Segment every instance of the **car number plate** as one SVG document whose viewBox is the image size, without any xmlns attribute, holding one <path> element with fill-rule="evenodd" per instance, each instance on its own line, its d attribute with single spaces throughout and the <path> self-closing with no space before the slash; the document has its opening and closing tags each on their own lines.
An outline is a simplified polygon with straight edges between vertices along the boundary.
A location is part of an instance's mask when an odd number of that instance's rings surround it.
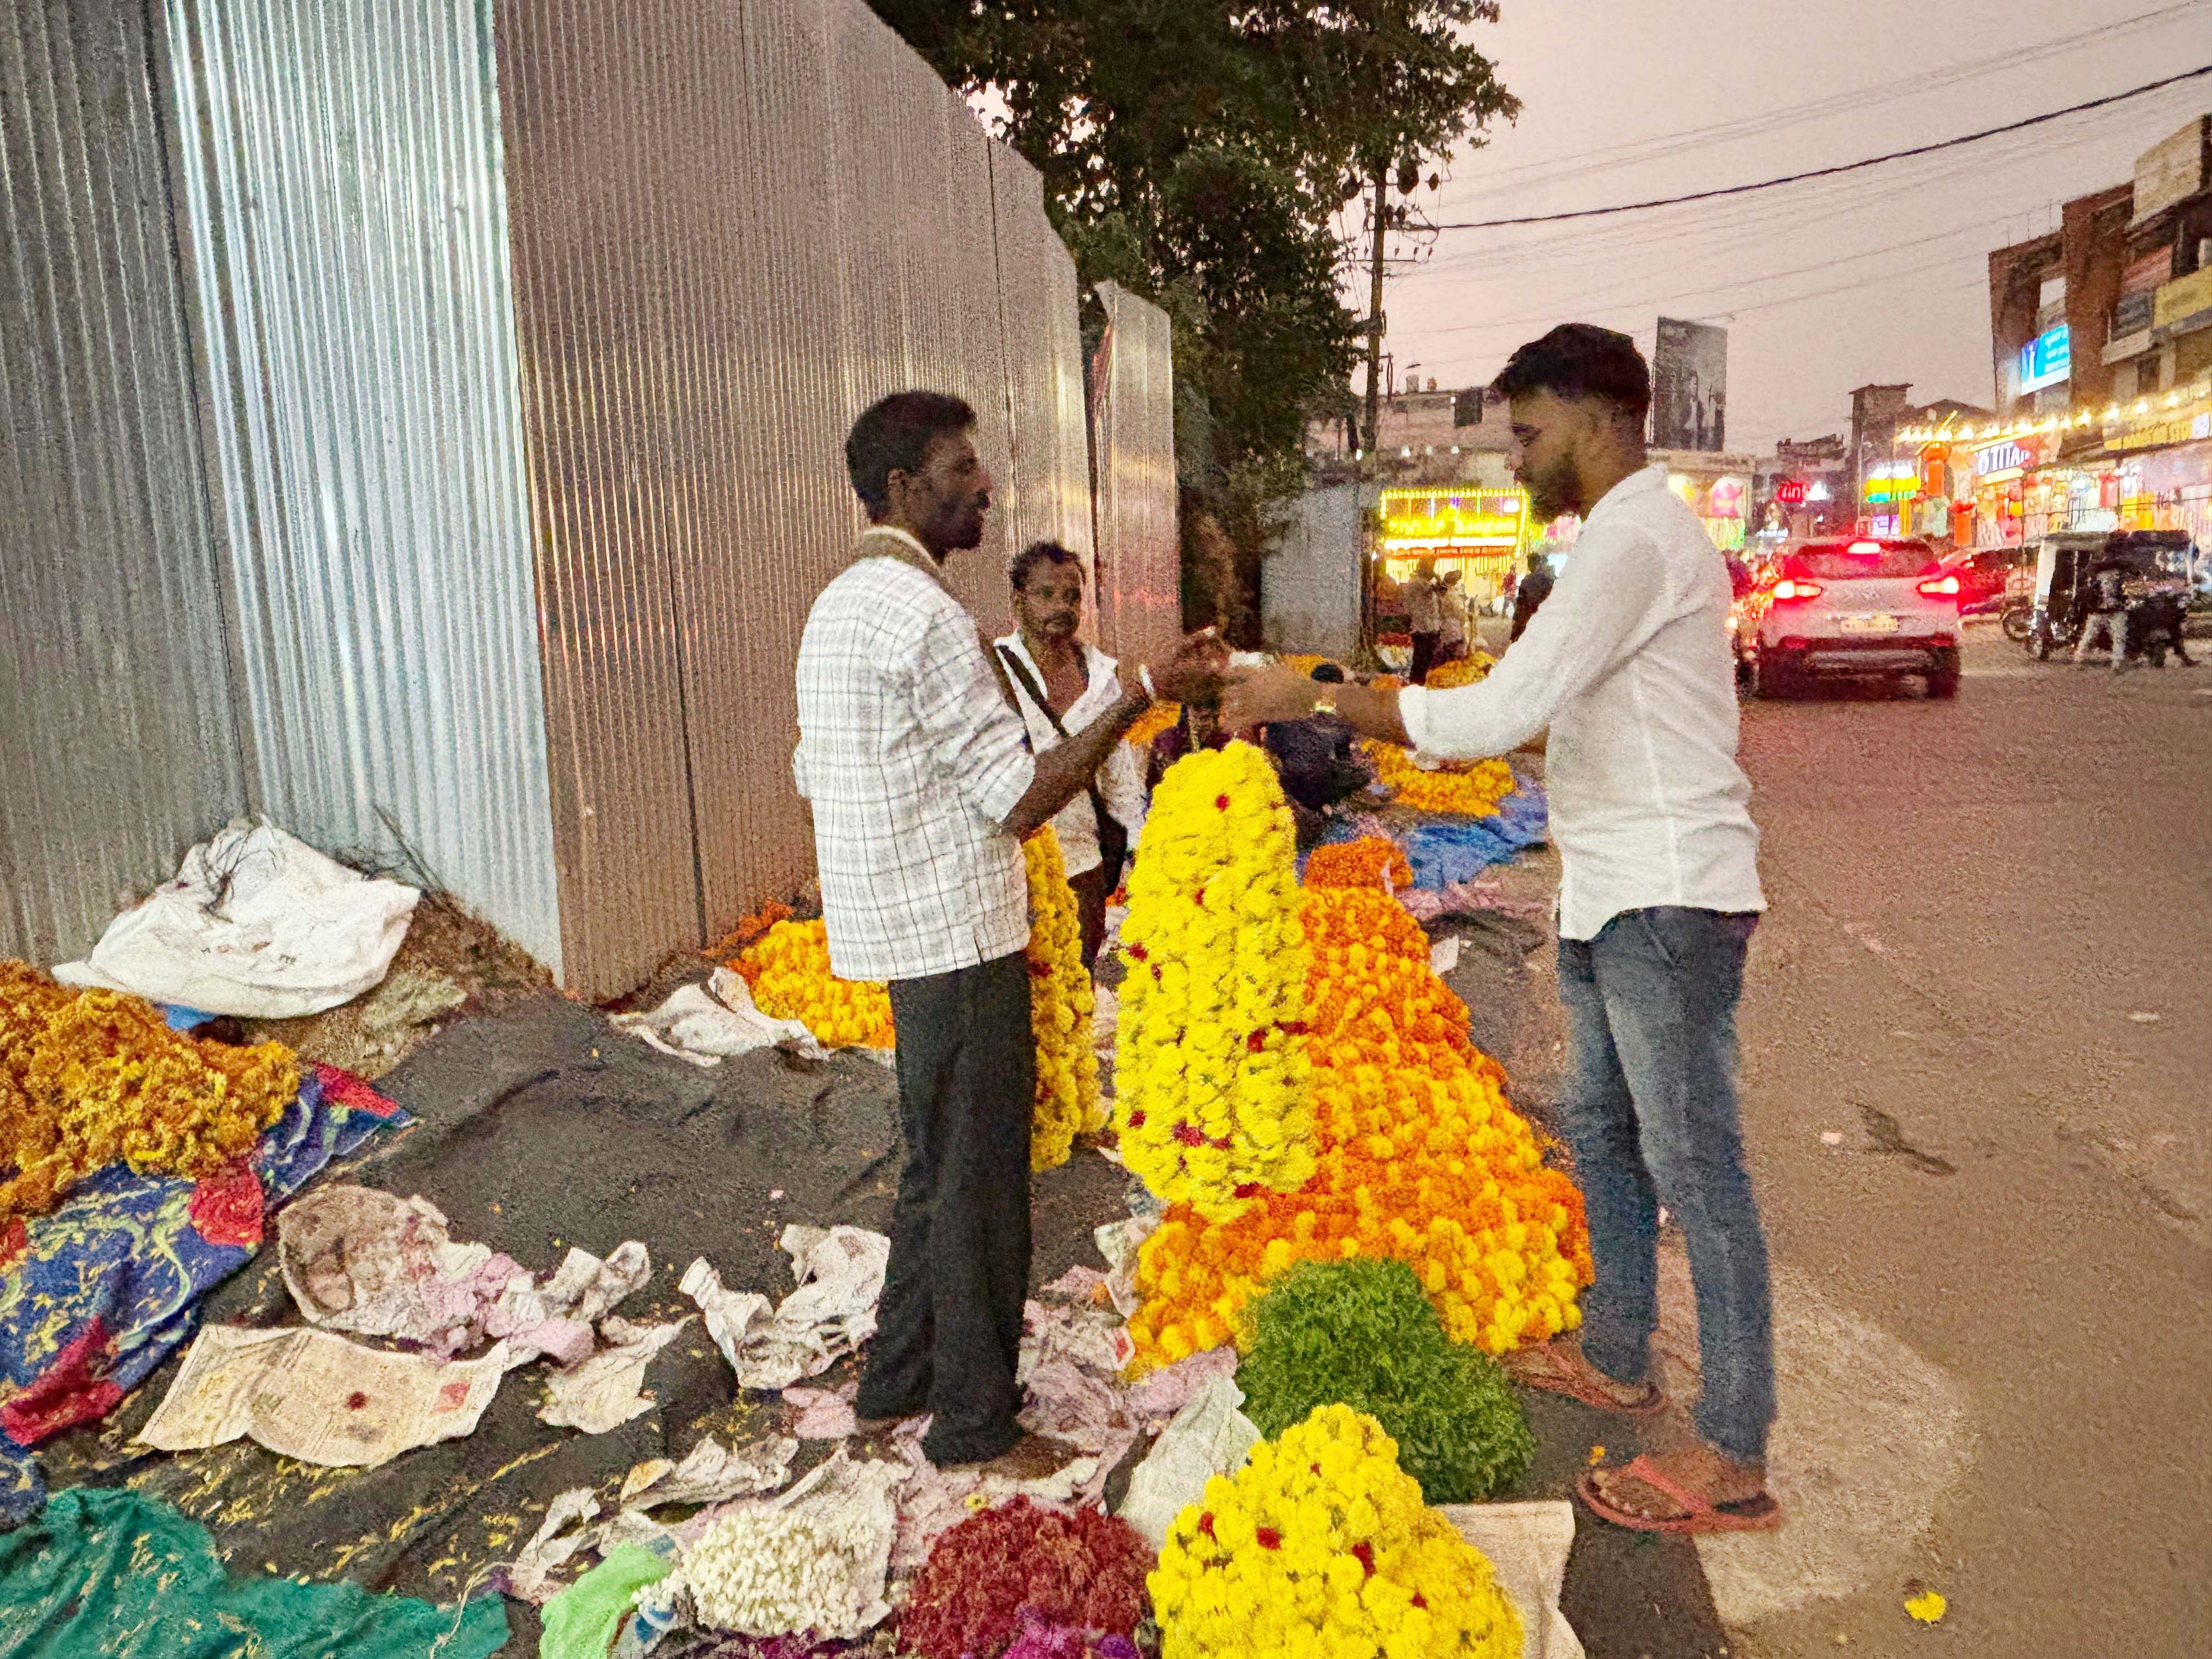
<svg viewBox="0 0 2212 1659">
<path fill-rule="evenodd" d="M 1840 628 L 1844 633 L 1883 635 L 1896 633 L 1899 625 L 1899 620 L 1894 615 L 1876 614 L 1873 615 L 1849 615 L 1840 617 Z"/>
</svg>

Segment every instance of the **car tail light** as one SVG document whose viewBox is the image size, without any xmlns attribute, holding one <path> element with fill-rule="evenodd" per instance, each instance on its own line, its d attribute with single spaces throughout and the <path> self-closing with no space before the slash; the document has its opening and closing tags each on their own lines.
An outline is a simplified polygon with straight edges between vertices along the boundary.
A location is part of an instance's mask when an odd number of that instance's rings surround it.
<svg viewBox="0 0 2212 1659">
<path fill-rule="evenodd" d="M 1846 550 L 1852 555 L 1877 556 L 1882 552 L 1882 545 L 1879 540 L 1862 539 L 1850 544 Z"/>
<path fill-rule="evenodd" d="M 1917 591 L 1921 594 L 1933 598 L 1956 598 L 1961 592 L 1961 585 L 1955 573 L 1921 581 L 1917 586 Z"/>
<path fill-rule="evenodd" d="M 1816 597 L 1825 591 L 1821 584 L 1796 578 L 1785 577 L 1778 581 L 1771 591 L 1771 598 L 1778 602 L 1790 602 L 1808 600 Z"/>
</svg>

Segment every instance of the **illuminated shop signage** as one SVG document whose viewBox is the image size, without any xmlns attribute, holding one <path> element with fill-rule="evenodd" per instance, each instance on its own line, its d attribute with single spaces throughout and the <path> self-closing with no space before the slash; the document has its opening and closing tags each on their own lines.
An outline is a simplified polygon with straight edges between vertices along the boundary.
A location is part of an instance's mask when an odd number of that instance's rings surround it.
<svg viewBox="0 0 2212 1659">
<path fill-rule="evenodd" d="M 1775 499 L 1778 502 L 1787 505 L 1802 504 L 1807 499 L 1808 487 L 1805 481 L 1799 479 L 1784 479 L 1778 482 L 1775 489 Z"/>
<path fill-rule="evenodd" d="M 1975 472 L 1978 477 L 1986 477 L 1993 474 L 2021 470 L 2030 463 L 2026 451 L 2016 442 L 2006 441 L 1978 450 L 1975 458 Z"/>
<path fill-rule="evenodd" d="M 1510 546 L 1518 544 L 1526 519 L 1527 498 L 1522 490 L 1442 490 L 1394 489 L 1382 493 L 1383 535 L 1391 547 Z"/>
<path fill-rule="evenodd" d="M 2021 348 L 2019 356 L 2018 392 L 2024 394 L 2069 380 L 2070 377 L 2070 327 L 2061 322 Z"/>
</svg>

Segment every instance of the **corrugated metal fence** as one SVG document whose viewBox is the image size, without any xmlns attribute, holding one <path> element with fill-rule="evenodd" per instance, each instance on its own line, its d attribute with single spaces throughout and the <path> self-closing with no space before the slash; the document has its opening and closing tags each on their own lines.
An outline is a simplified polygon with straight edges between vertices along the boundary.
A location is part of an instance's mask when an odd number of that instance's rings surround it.
<svg viewBox="0 0 2212 1659">
<path fill-rule="evenodd" d="M 52 0 L 0 39 L 9 147 L 9 393 L 30 433 L 1 476 L 21 547 L 7 561 L 0 840 L 9 889 L 0 950 L 65 955 L 90 943 L 118 896 L 165 874 L 185 844 L 250 804 L 328 846 L 392 848 L 386 814 L 432 873 L 589 994 L 615 993 L 811 872 L 811 830 L 788 781 L 793 659 L 806 609 L 860 527 L 841 460 L 846 426 L 875 396 L 921 384 L 966 395 L 1000 492 L 991 541 L 957 567 L 956 585 L 989 627 L 1004 622 L 1006 552 L 1044 535 L 1089 552 L 1093 514 L 1073 264 L 1045 218 L 1037 180 L 860 1 L 337 0 L 306 9 L 275 0 Z M 1102 631 L 1125 652 L 1170 638 L 1176 604 L 1170 381 L 1164 315 L 1115 290 L 1115 349 L 1101 412 L 1099 522 L 1119 552 L 1101 574 Z"/>
</svg>

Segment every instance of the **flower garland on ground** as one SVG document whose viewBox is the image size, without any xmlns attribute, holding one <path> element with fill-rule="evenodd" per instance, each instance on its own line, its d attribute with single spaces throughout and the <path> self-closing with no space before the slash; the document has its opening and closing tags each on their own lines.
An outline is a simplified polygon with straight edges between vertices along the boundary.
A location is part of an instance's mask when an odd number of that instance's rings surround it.
<svg viewBox="0 0 2212 1659">
<path fill-rule="evenodd" d="M 1505 1103 L 1503 1072 L 1467 1039 L 1465 1005 L 1429 969 L 1426 936 L 1401 904 L 1376 889 L 1307 889 L 1304 920 L 1313 962 L 1306 1000 L 1310 1030 L 1301 1043 L 1311 1064 L 1319 1171 L 1298 1193 L 1270 1194 L 1231 1218 L 1210 1218 L 1186 1203 L 1174 1205 L 1140 1249 L 1137 1283 L 1142 1303 L 1129 1325 L 1139 1373 L 1227 1342 L 1249 1340 L 1242 1321 L 1249 1300 L 1298 1261 L 1363 1256 L 1401 1259 L 1415 1271 L 1452 1338 L 1498 1354 L 1579 1325 L 1577 1293 L 1592 1277 L 1582 1198 L 1567 1175 L 1545 1166 L 1534 1130 Z"/>
<path fill-rule="evenodd" d="M 1098 1060 L 1093 1029 L 1096 988 L 1082 957 L 1080 922 L 1056 833 L 1048 823 L 1023 843 L 1029 884 L 1031 930 L 1028 949 L 1036 1055 L 1036 1091 L 1031 1150 L 1032 1169 L 1041 1172 L 1067 1162 L 1076 1134 L 1103 1129 L 1108 1121 L 1101 1099 Z"/>
<path fill-rule="evenodd" d="M 1264 1194 L 1296 1191 L 1315 1170 L 1308 1061 L 1301 1042 L 1306 960 L 1294 877 L 1292 822 L 1273 766 L 1259 748 L 1242 742 L 1189 754 L 1170 769 L 1156 790 L 1128 885 L 1129 908 L 1121 934 L 1126 966 L 1118 1024 L 1116 1125 L 1126 1164 L 1159 1197 L 1221 1217 Z"/>
<path fill-rule="evenodd" d="M 995 1659 L 1024 1635 L 1025 1611 L 1037 1622 L 1129 1638 L 1146 1612 L 1145 1582 L 1152 1553 L 1128 1524 L 1087 1507 L 1062 1512 L 1019 1498 L 975 1515 L 939 1536 L 911 1585 L 897 1631 L 900 1649 L 933 1659 Z"/>
<path fill-rule="evenodd" d="M 819 920 L 777 921 L 731 965 L 747 981 L 757 1008 L 772 1018 L 799 1020 L 823 1045 L 890 1048 L 895 1045 L 895 1034 L 887 988 L 880 981 L 854 981 L 837 978 L 831 973 L 825 923 Z"/>
<path fill-rule="evenodd" d="M 1212 1659 L 1212 1656 L 1279 1655 L 1285 1659 L 1331 1659 L 1352 1654 L 1405 1659 L 1450 1656 L 1507 1659 L 1522 1652 L 1520 1622 L 1486 1558 L 1423 1502 L 1419 1486 L 1397 1466 L 1397 1447 L 1372 1419 L 1340 1405 L 1322 1407 L 1274 1442 L 1261 1442 L 1243 1471 L 1209 1480 L 1202 1504 L 1186 1507 L 1170 1530 L 1149 1585 L 1164 1635 L 1163 1659 Z"/>
<path fill-rule="evenodd" d="M 865 1516 L 842 1516 L 831 1519 L 817 1515 L 749 1508 L 720 1515 L 685 1553 L 678 1569 L 653 1593 L 661 1601 L 687 1589 L 701 1625 L 759 1638 L 811 1631 L 844 1638 L 860 1634 L 865 1615 L 860 1566 L 871 1545 L 872 1530 Z"/>
<path fill-rule="evenodd" d="M 1364 750 L 1375 765 L 1378 781 L 1389 789 L 1397 804 L 1419 811 L 1480 817 L 1494 816 L 1504 799 L 1518 787 L 1510 768 L 1504 760 L 1488 759 L 1462 768 L 1455 763 L 1431 772 L 1416 765 L 1405 746 L 1370 738 L 1363 742 Z"/>
<path fill-rule="evenodd" d="M 27 963 L 0 961 L 0 1168 L 14 1166 L 14 1176 L 0 1184 L 0 1216 L 34 1216 L 50 1212 L 82 1180 L 112 1164 L 125 1163 L 136 1173 L 206 1177 L 245 1157 L 299 1091 L 299 1068 L 293 1051 L 276 1042 L 237 1048 L 173 1032 L 153 1006 L 138 997 L 103 990 L 75 991 L 60 986 Z"/>
<path fill-rule="evenodd" d="M 1382 836 L 1364 836 L 1348 842 L 1317 846 L 1309 856 L 1303 883 L 1309 889 L 1335 887 L 1384 889 L 1389 890 L 1412 886 L 1413 872 L 1397 844 Z"/>
</svg>

